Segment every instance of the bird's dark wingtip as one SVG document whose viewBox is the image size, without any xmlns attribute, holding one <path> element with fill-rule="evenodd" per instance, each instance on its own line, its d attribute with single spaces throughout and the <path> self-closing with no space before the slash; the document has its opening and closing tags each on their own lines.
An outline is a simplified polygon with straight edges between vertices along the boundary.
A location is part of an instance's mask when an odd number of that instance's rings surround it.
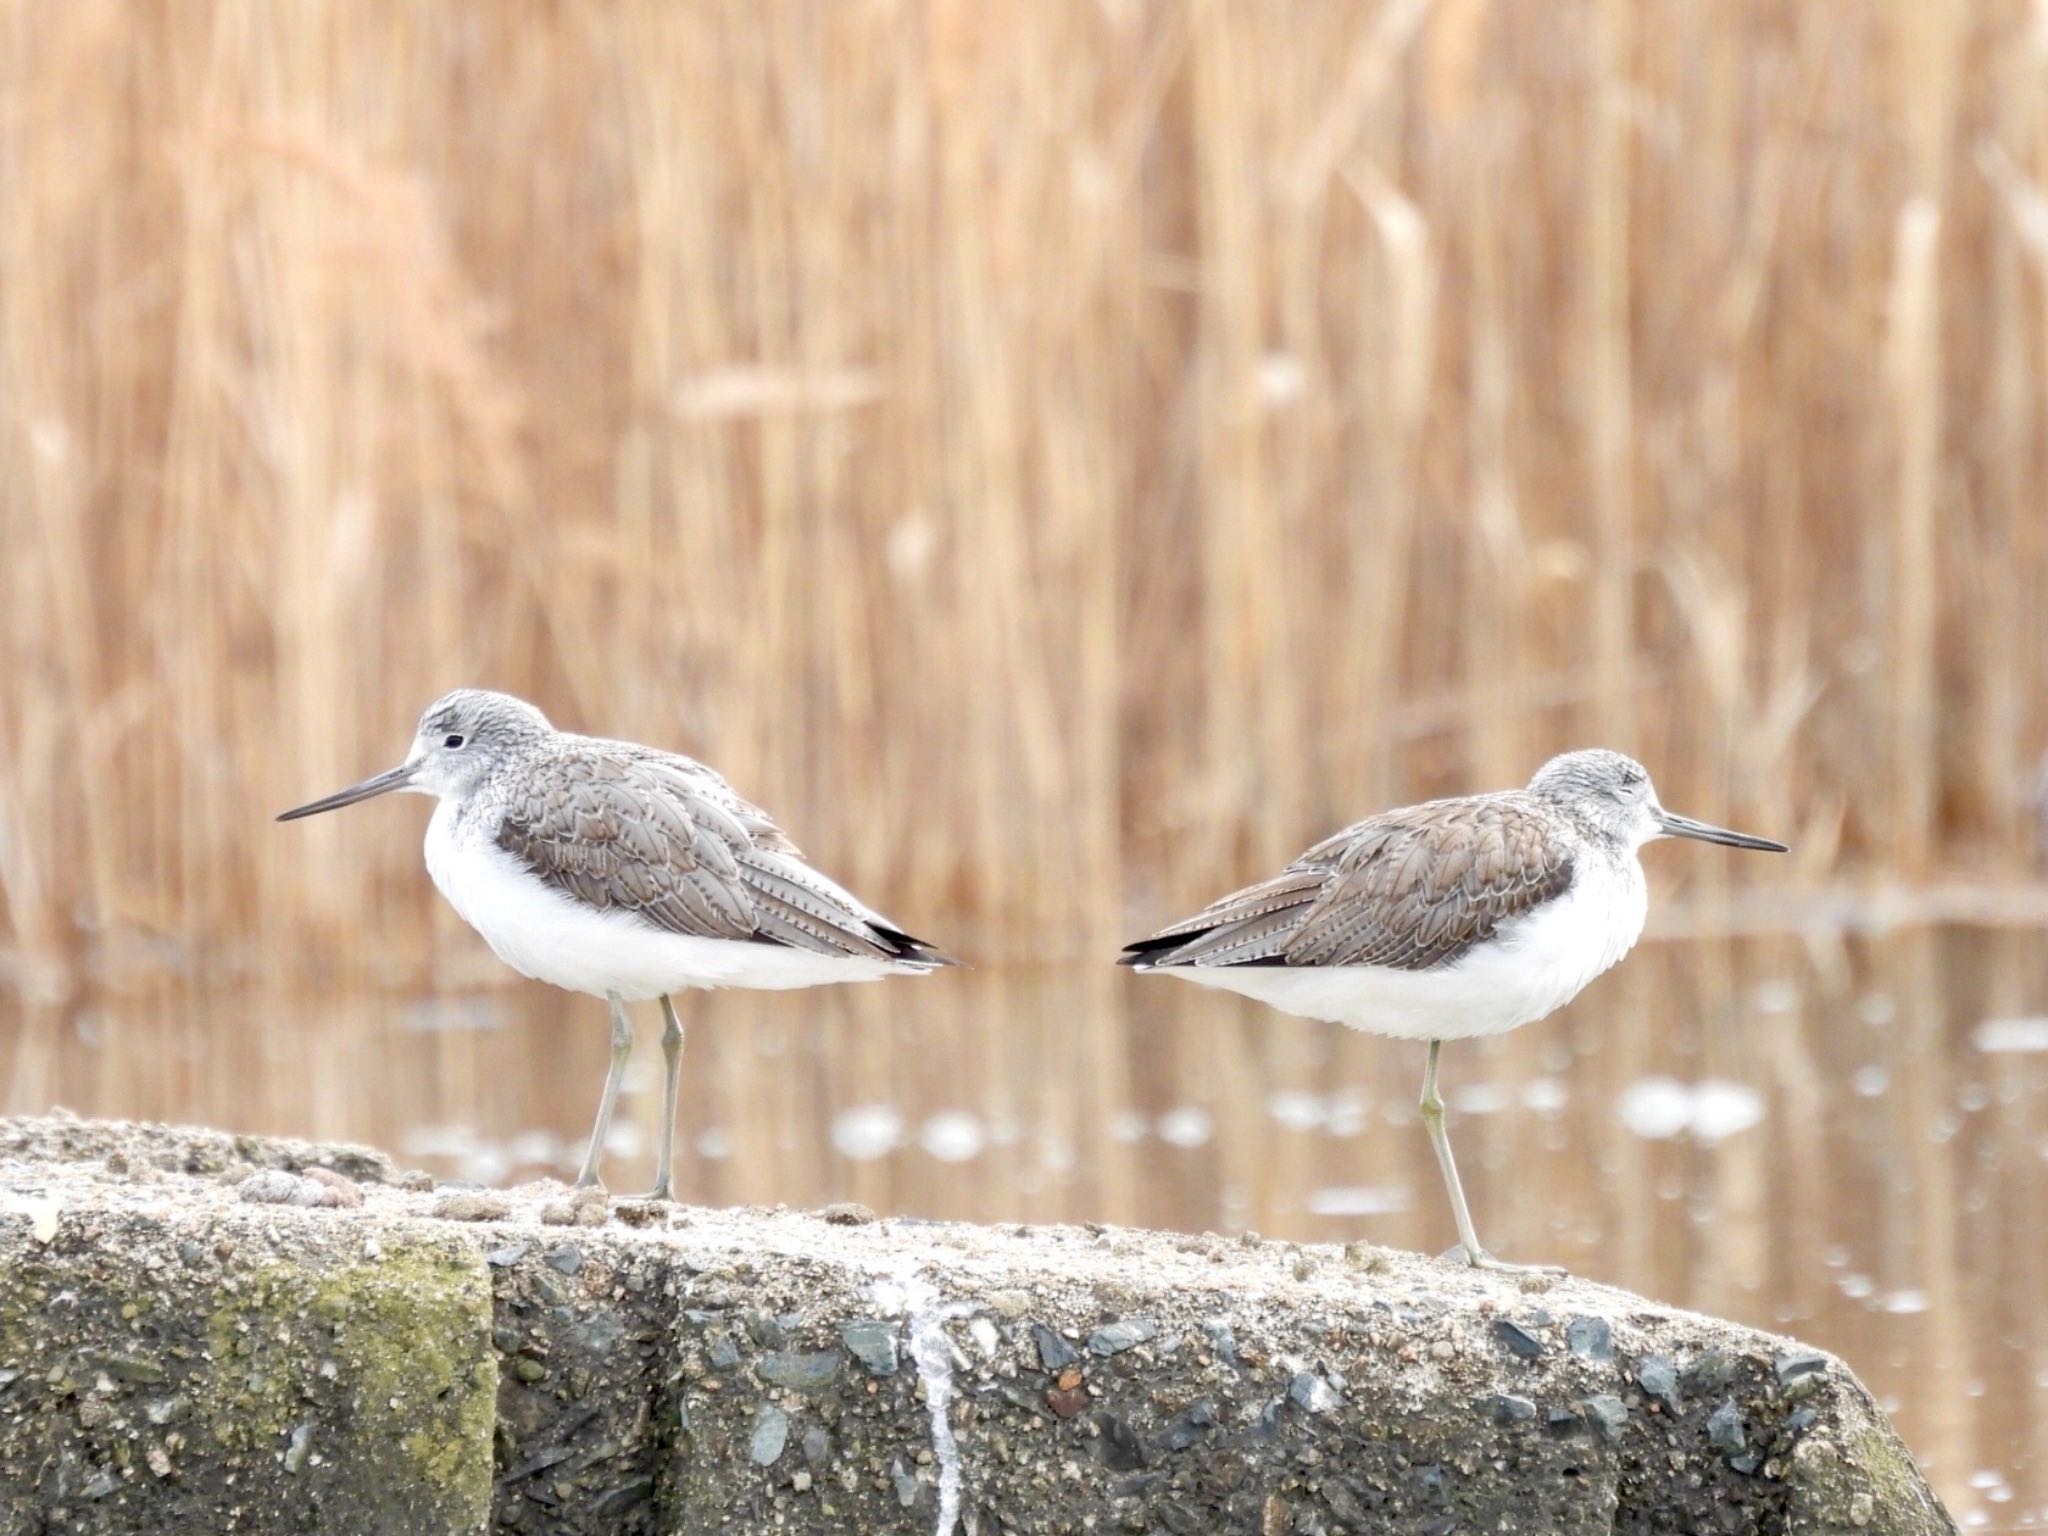
<svg viewBox="0 0 2048 1536">
<path fill-rule="evenodd" d="M 1117 958 L 1116 965 L 1142 971 L 1149 970 L 1161 963 L 1167 953 L 1178 945 L 1179 941 L 1164 941 L 1149 939 L 1127 944 Z"/>
<path fill-rule="evenodd" d="M 1165 962 L 1168 955 L 1200 935 L 1176 934 L 1168 936 L 1153 936 L 1126 943 L 1116 963 L 1121 966 L 1142 970 L 1149 970 Z"/>
<path fill-rule="evenodd" d="M 932 968 L 964 968 L 964 962 L 940 950 L 935 946 L 903 931 L 879 925 L 875 931 L 894 951 L 893 959 Z"/>
</svg>

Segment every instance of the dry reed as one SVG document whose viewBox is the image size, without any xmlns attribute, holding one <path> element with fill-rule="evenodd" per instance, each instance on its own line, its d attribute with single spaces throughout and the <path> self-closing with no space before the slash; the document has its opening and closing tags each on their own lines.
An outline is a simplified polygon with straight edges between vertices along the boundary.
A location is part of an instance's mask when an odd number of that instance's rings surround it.
<svg viewBox="0 0 2048 1536">
<path fill-rule="evenodd" d="M 2026 796 L 2045 737 L 2044 272 L 2042 34 L 2022 4 L 1866 6 L 1124 4 L 410 5 L 29 1 L 0 17 L 0 1016 L 0 1080 L 14 1104 L 91 1093 L 60 1067 L 59 1033 L 102 1005 L 154 1020 L 153 1096 L 205 1106 L 221 998 L 256 999 L 274 1069 L 346 1051 L 364 1006 L 493 975 L 428 889 L 390 811 L 278 830 L 266 813 L 386 763 L 429 697 L 465 681 L 528 693 L 565 724 L 682 746 L 718 763 L 846 880 L 975 958 L 1101 959 L 1127 933 L 1390 799 L 1516 781 L 1553 748 L 1604 740 L 1645 755 L 1673 804 L 1790 833 L 1804 851 L 1779 877 L 2032 875 Z"/>
</svg>

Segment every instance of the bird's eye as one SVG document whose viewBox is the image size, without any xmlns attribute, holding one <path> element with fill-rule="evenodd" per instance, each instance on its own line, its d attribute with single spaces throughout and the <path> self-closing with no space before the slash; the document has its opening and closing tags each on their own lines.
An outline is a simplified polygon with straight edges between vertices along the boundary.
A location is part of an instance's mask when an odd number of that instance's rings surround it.
<svg viewBox="0 0 2048 1536">
<path fill-rule="evenodd" d="M 465 739 L 463 735 L 458 733 L 448 735 L 444 740 L 444 747 L 451 749 L 458 749 L 464 745 Z"/>
</svg>

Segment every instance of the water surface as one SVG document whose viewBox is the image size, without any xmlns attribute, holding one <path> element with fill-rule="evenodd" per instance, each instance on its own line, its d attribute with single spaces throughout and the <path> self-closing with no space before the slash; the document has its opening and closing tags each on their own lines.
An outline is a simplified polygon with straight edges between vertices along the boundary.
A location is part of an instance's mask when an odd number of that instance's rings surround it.
<svg viewBox="0 0 2048 1536">
<path fill-rule="evenodd" d="M 1649 943 L 1561 1015 L 1502 1040 L 1448 1045 L 1443 1070 L 1452 1131 L 1482 1236 L 1495 1250 L 1798 1336 L 1844 1355 L 1892 1412 L 1960 1520 L 1985 1531 L 2048 1528 L 2048 936 L 2027 930 L 1923 930 Z M 1423 1048 L 1278 1016 L 1239 998 L 1099 966 L 950 972 L 918 982 L 764 997 L 731 994 L 690 999 L 679 1176 L 686 1198 L 714 1203 L 862 1200 L 882 1212 L 988 1221 L 1084 1220 L 1442 1249 L 1454 1235 L 1415 1107 Z M 63 1005 L 0 1005 L 0 1105 L 142 1115 L 371 1142 L 442 1174 L 492 1183 L 572 1170 L 606 1064 L 603 1007 L 521 983 L 456 947 L 460 960 L 425 993 L 323 1007 L 318 999 L 208 994 L 112 975 Z M 659 1020 L 648 1007 L 607 1173 L 614 1189 L 649 1180 Z"/>
</svg>

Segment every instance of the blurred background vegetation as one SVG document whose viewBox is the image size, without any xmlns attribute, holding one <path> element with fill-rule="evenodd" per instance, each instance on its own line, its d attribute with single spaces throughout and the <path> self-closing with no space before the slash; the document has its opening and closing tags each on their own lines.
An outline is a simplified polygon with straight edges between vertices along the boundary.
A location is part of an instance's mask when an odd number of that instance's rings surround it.
<svg viewBox="0 0 2048 1536">
<path fill-rule="evenodd" d="M 1399 1191 L 1431 1178 L 1415 1128 L 1361 1138 L 1359 1108 L 1406 1114 L 1411 1056 L 1216 1000 L 1137 991 L 1107 965 L 1119 943 L 1387 803 L 1518 783 L 1552 750 L 1601 742 L 1643 757 L 1673 808 L 1789 839 L 1788 861 L 1653 855 L 1660 933 L 1695 945 L 1615 978 L 1567 1021 L 1474 1055 L 1507 1084 L 1550 1083 L 1569 1127 L 1487 1131 L 1477 1201 L 1546 1256 L 1856 1346 L 1809 1280 L 1829 1264 L 1954 1319 L 1987 1243 L 2032 1234 L 1994 1296 L 2039 1295 L 2041 1055 L 1988 1080 L 1968 1041 L 1984 1014 L 2048 1011 L 2033 948 L 1858 948 L 1826 933 L 1911 922 L 2041 923 L 2040 759 L 2048 738 L 2048 7 L 2011 0 L 1690 5 L 1679 0 L 640 4 L 18 0 L 0 28 L 0 1109 L 75 1108 L 374 1139 L 475 1178 L 562 1168 L 602 1072 L 602 1010 L 512 978 L 431 892 L 412 815 L 386 804 L 283 829 L 271 814 L 396 761 L 425 702 L 460 683 L 526 694 L 565 726 L 688 750 L 771 809 L 820 865 L 982 969 L 904 989 L 701 1004 L 685 1091 L 698 1198 L 860 1197 L 935 1214 L 1077 1216 L 1446 1242 Z M 1764 1125 L 1649 1148 L 1611 1109 L 1651 1071 L 1750 1084 Z M 1972 1203 L 1990 1152 L 1954 1130 L 1957 1101 L 2014 1117 L 1984 1133 L 2031 1173 Z M 1958 1498 L 1973 1430 L 1906 1417 Z M 1923 1382 L 1966 1352 L 1949 1327 L 1872 1369 Z M 1487 1160 L 1541 1179 L 1559 1253 L 1496 1178 Z M 1999 1366 L 2048 1420 L 2048 1338 Z M 1647 1213 L 1707 1202 L 1715 1243 Z"/>
<path fill-rule="evenodd" d="M 228 969 L 332 967 L 336 987 L 418 982 L 449 938 L 406 841 L 340 822 L 281 835 L 265 813 L 396 759 L 422 704 L 459 682 L 531 695 L 563 725 L 680 746 L 719 765 L 845 879 L 979 958 L 1098 957 L 1138 925 L 1393 799 L 1517 783 L 1554 748 L 1602 741 L 1642 755 L 1674 806 L 1791 834 L 1801 881 L 2032 875 L 2048 642 L 2043 496 L 2048 22 L 2024 5 L 1363 4 L 167 5 L 69 1 L 9 7 L 0 62 L 0 513 L 8 593 L 0 628 L 0 860 L 15 971 L 34 995 L 142 945 Z"/>
</svg>

